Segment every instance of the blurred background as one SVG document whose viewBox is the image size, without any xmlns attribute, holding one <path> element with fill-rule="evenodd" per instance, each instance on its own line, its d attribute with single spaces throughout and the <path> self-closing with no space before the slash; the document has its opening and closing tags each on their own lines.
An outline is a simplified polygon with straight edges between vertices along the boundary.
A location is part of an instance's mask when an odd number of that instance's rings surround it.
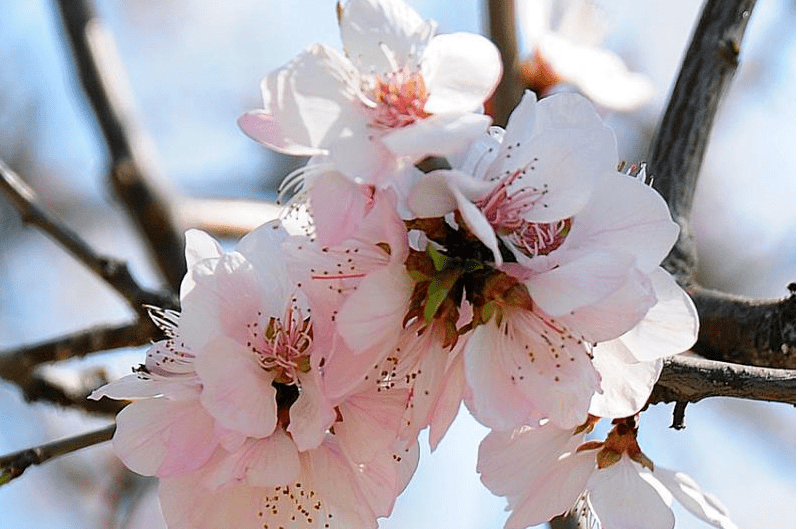
<svg viewBox="0 0 798 529">
<path fill-rule="evenodd" d="M 315 41 L 339 47 L 334 0 L 216 2 L 209 0 L 97 0 L 97 9 L 113 32 L 132 87 L 139 115 L 153 141 L 161 171 L 171 187 L 188 196 L 274 199 L 277 182 L 300 161 L 276 155 L 243 136 L 235 121 L 246 110 L 260 107 L 259 79 Z M 754 10 L 742 48 L 741 65 L 717 119 L 697 193 L 694 220 L 700 251 L 700 281 L 706 286 L 753 297 L 780 298 L 795 278 L 796 133 L 795 124 L 795 0 L 761 0 Z M 107 158 L 99 132 L 77 82 L 54 3 L 44 0 L 3 0 L 0 9 L 0 157 L 25 179 L 68 225 L 104 253 L 128 260 L 135 276 L 148 287 L 158 287 L 158 279 L 124 211 L 115 202 L 106 184 Z M 656 405 L 642 416 L 641 447 L 656 464 L 687 472 L 728 506 L 740 527 L 795 528 L 795 411 L 794 407 L 713 398 L 687 408 L 687 430 L 669 430 L 671 406 Z M 0 196 L 0 351 L 99 324 L 119 322 L 131 316 L 124 302 L 43 235 L 23 226 L 15 210 Z M 19 528 L 160 528 L 151 482 L 128 474 L 116 461 L 106 443 L 28 470 L 25 475 L 0 489 L 2 525 Z M 606 121 L 616 130 L 621 158 L 633 162 L 643 160 L 701 7 L 695 0 L 654 1 L 608 0 L 601 2 L 611 23 L 606 47 L 622 56 L 631 69 L 647 74 L 657 89 L 652 101 L 631 114 L 605 113 Z M 381 529 L 422 528 L 498 529 L 505 523 L 504 502 L 482 487 L 475 471 L 477 445 L 487 431 L 462 412 L 435 454 L 424 453 L 417 474 Z M 0 381 L 0 455 L 104 425 L 110 421 L 23 400 L 15 387 Z M 441 32 L 484 32 L 483 3 L 476 1 L 407 0 L 424 17 L 438 20 Z M 104 367 L 110 377 L 121 376 L 144 357 L 140 348 L 96 357 L 90 364 Z M 90 366 L 76 360 L 52 368 L 62 378 Z M 707 527 L 683 511 L 677 510 L 677 528 Z"/>
</svg>

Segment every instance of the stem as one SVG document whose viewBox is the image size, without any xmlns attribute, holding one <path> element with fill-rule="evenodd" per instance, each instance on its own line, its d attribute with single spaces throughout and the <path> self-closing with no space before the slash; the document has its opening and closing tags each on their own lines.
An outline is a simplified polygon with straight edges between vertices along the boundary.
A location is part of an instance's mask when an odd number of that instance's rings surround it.
<svg viewBox="0 0 798 529">
<path fill-rule="evenodd" d="M 502 78 L 488 104 L 491 108 L 495 125 L 505 126 L 512 111 L 519 102 L 523 94 L 523 84 L 517 72 L 518 52 L 515 6 L 515 0 L 486 0 L 486 7 L 488 15 L 489 36 L 499 50 L 502 58 L 503 72 Z"/>
</svg>

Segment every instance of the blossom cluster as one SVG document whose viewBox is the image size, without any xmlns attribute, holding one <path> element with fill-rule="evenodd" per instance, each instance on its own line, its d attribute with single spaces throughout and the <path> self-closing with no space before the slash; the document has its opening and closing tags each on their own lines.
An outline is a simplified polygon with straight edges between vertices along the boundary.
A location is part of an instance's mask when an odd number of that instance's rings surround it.
<svg viewBox="0 0 798 529">
<path fill-rule="evenodd" d="M 539 524 L 583 501 L 605 527 L 674 527 L 668 502 L 674 497 L 704 519 L 720 527 L 733 527 L 724 508 L 685 476 L 655 466 L 636 445 L 637 417 L 660 373 L 663 358 L 690 349 L 697 336 L 697 315 L 689 297 L 659 265 L 679 233 L 662 198 L 638 175 L 619 173 L 615 139 L 587 99 L 577 94 L 556 94 L 540 100 L 528 91 L 502 130 L 480 111 L 502 75 L 499 52 L 488 39 L 467 33 L 443 34 L 399 0 L 350 0 L 338 10 L 343 52 L 318 43 L 262 80 L 263 108 L 246 113 L 238 122 L 246 134 L 276 151 L 311 157 L 306 166 L 285 178 L 284 195 L 294 191 L 281 218 L 251 231 L 229 252 L 203 231 L 186 233 L 187 273 L 180 288 L 181 311 L 150 309 L 166 338 L 152 345 L 135 373 L 98 389 L 93 396 L 133 400 L 118 416 L 114 447 L 121 460 L 135 472 L 158 477 L 161 508 L 170 528 L 375 528 L 412 477 L 418 461 L 418 434 L 426 427 L 434 450 L 462 405 L 491 430 L 480 448 L 478 469 L 487 488 L 508 499 L 508 528 Z M 584 437 L 601 417 L 615 425 L 602 443 Z"/>
</svg>

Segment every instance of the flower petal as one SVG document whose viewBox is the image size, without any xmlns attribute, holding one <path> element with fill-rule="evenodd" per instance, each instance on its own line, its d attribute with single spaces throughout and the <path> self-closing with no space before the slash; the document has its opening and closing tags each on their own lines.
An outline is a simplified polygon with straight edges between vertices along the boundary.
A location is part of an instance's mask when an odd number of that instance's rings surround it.
<svg viewBox="0 0 798 529">
<path fill-rule="evenodd" d="M 390 130 L 381 138 L 382 142 L 391 152 L 400 157 L 406 157 L 415 162 L 427 156 L 445 156 L 462 150 L 479 137 L 485 132 L 491 121 L 489 116 L 469 113 L 459 114 L 450 113 L 434 115 L 407 126 Z"/>
<path fill-rule="evenodd" d="M 395 67 L 412 66 L 416 64 L 436 29 L 436 24 L 432 21 L 424 21 L 411 7 L 399 0 L 350 0 L 345 3 L 339 19 L 341 38 L 347 56 L 365 72 L 375 72 L 379 74 L 392 71 Z M 386 57 L 386 47 L 394 63 Z"/>
<path fill-rule="evenodd" d="M 502 72 L 501 58 L 498 49 L 491 41 L 479 35 L 468 33 L 454 33 L 435 36 L 429 43 L 424 52 L 421 63 L 422 74 L 429 96 L 424 107 L 425 111 L 434 114 L 450 112 L 469 112 L 478 111 L 494 90 L 501 78 Z"/>
<path fill-rule="evenodd" d="M 631 354 L 619 339 L 601 343 L 593 348 L 593 364 L 601 377 L 601 393 L 594 394 L 591 401 L 589 412 L 593 415 L 606 418 L 619 418 L 632 416 L 640 410 L 646 403 L 662 369 L 662 360 L 656 360 L 648 362 L 628 363 L 623 360 Z M 616 348 L 622 349 L 616 353 Z"/>
<path fill-rule="evenodd" d="M 644 470 L 638 471 L 629 457 L 623 456 L 618 462 L 606 468 L 596 471 L 588 482 L 588 502 L 603 526 L 615 529 L 673 529 L 675 522 L 674 514 L 654 488 L 638 475 Z"/>
<path fill-rule="evenodd" d="M 691 299 L 686 293 L 674 280 L 670 274 L 661 268 L 656 268 L 650 275 L 657 299 L 657 303 L 647 313 L 640 323 L 619 338 L 636 358 L 642 361 L 651 360 L 687 351 L 692 347 L 697 339 L 699 323 L 697 311 Z"/>
<path fill-rule="evenodd" d="M 274 431 L 277 421 L 276 391 L 272 384 L 273 376 L 260 367 L 254 354 L 244 346 L 229 338 L 221 336 L 211 340 L 198 356 L 195 364 L 197 372 L 203 384 L 201 399 L 203 405 L 214 418 L 225 427 L 252 437 L 262 438 L 268 436 Z"/>
<path fill-rule="evenodd" d="M 699 485 L 689 476 L 683 473 L 656 466 L 653 472 L 653 476 L 662 483 L 685 508 L 699 518 L 716 527 L 723 529 L 737 529 L 737 525 L 730 519 L 728 510 L 712 495 L 702 491 Z"/>
<path fill-rule="evenodd" d="M 328 429 L 336 419 L 336 412 L 322 393 L 320 389 L 321 380 L 319 375 L 313 368 L 309 373 L 299 373 L 300 395 L 291 406 L 289 413 L 290 423 L 287 429 L 298 449 L 303 451 L 315 448 L 321 444 Z"/>
</svg>

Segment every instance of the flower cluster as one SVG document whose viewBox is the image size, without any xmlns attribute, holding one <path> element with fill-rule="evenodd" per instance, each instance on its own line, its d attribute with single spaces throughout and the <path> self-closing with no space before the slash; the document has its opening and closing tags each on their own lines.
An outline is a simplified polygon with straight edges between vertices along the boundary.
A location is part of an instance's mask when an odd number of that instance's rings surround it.
<svg viewBox="0 0 798 529">
<path fill-rule="evenodd" d="M 703 518 L 722 527 L 732 527 L 726 512 L 686 478 L 655 467 L 637 446 L 635 416 L 645 404 L 666 357 L 690 349 L 697 335 L 697 317 L 690 299 L 659 264 L 674 243 L 678 230 L 663 199 L 639 176 L 619 173 L 615 139 L 586 98 L 563 93 L 540 100 L 527 92 L 502 130 L 480 111 L 501 77 L 500 54 L 486 38 L 467 34 L 442 34 L 399 0 L 352 0 L 338 8 L 343 51 L 316 44 L 263 80 L 264 108 L 247 113 L 238 122 L 249 136 L 277 151 L 312 157 L 305 168 L 288 176 L 283 188 L 298 191 L 289 201 L 284 218 L 256 228 L 227 253 L 209 235 L 193 229 L 186 234 L 187 273 L 181 286 L 181 312 L 150 309 L 166 338 L 154 344 L 133 374 L 98 389 L 93 396 L 133 400 L 118 416 L 114 447 L 121 460 L 135 472 L 158 477 L 161 506 L 169 528 L 376 528 L 378 518 L 387 516 L 417 467 L 419 431 L 429 427 L 431 447 L 436 448 L 462 403 L 492 431 L 481 445 L 479 469 L 488 488 L 509 500 L 511 528 L 547 521 L 582 500 L 607 527 L 673 527 L 673 517 L 663 501 L 669 490 Z M 584 436 L 602 416 L 617 423 L 605 442 L 587 441 Z"/>
</svg>

